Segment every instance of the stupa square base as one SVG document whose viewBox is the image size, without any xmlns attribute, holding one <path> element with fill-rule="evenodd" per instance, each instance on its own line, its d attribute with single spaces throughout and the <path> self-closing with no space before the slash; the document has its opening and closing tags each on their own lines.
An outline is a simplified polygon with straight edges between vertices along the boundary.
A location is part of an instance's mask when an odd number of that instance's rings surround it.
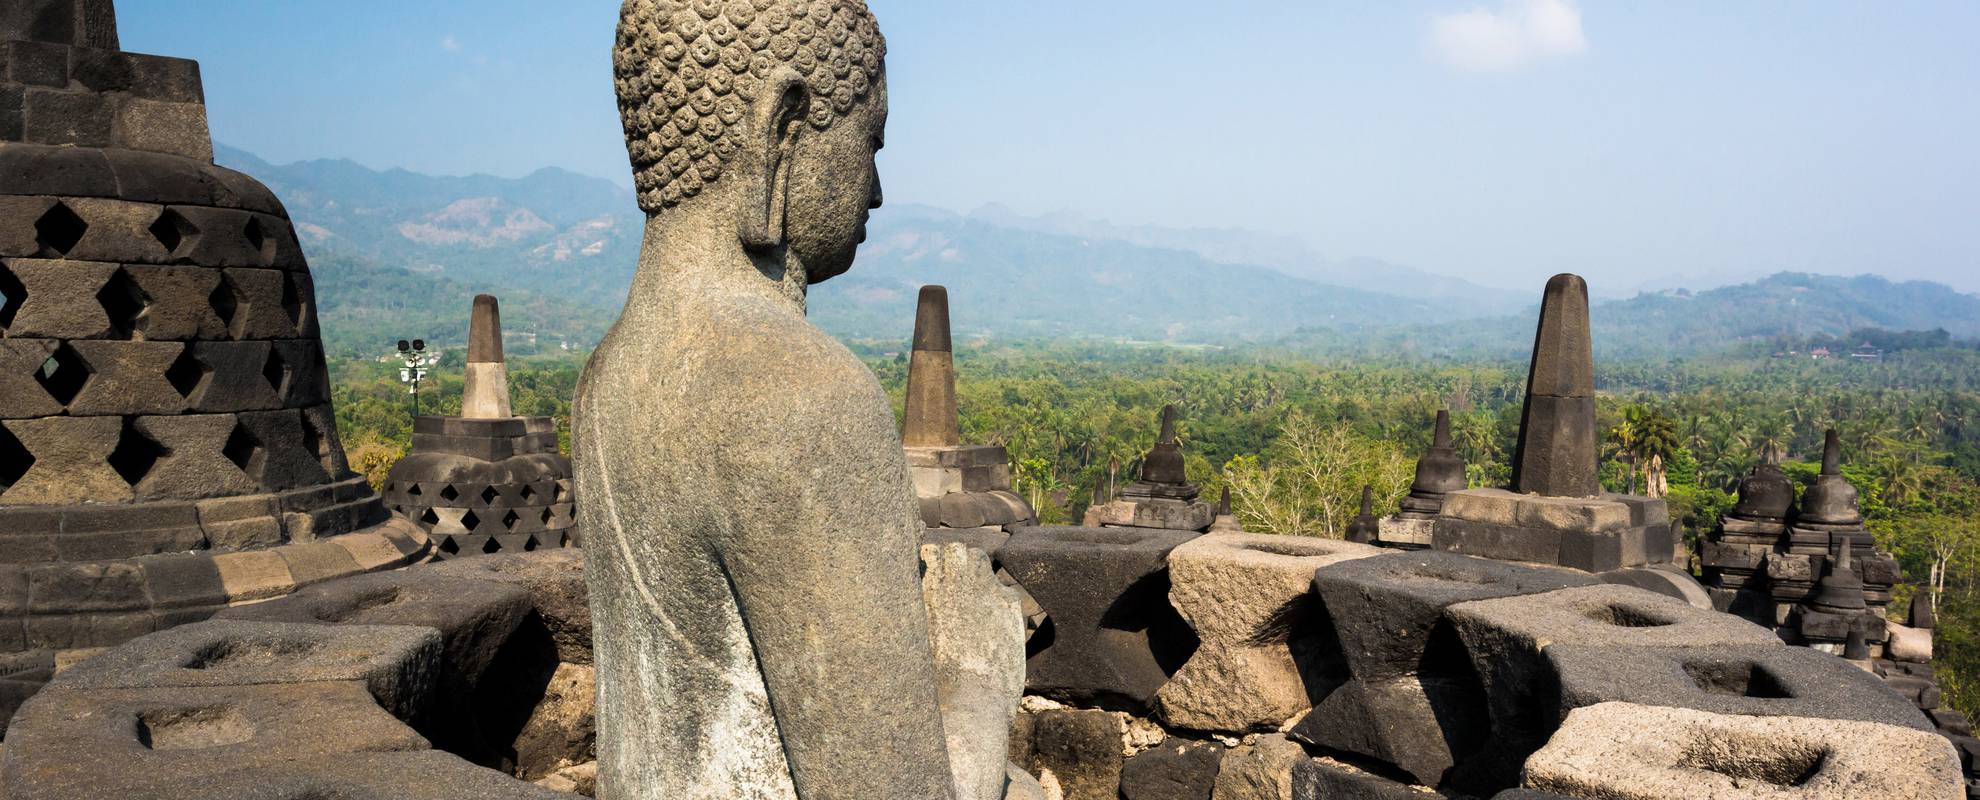
<svg viewBox="0 0 1980 800">
<path fill-rule="evenodd" d="M 1472 489 L 1451 494 L 1433 530 L 1433 549 L 1502 560 L 1558 565 L 1593 572 L 1672 562 L 1675 537 L 1665 502 L 1654 498 L 1606 494 L 1594 497 L 1571 498 L 1524 495 L 1497 489 Z"/>
</svg>

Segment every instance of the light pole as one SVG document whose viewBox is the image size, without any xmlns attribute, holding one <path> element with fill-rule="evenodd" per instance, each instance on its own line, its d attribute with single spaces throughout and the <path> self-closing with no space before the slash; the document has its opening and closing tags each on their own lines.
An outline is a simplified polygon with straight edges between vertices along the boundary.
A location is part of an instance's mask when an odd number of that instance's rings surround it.
<svg viewBox="0 0 1980 800">
<path fill-rule="evenodd" d="M 414 417 L 419 416 L 419 388 L 427 373 L 427 368 L 434 363 L 436 357 L 426 352 L 423 339 L 399 340 L 397 344 L 403 365 L 400 370 L 400 380 L 408 385 L 412 400 Z"/>
</svg>

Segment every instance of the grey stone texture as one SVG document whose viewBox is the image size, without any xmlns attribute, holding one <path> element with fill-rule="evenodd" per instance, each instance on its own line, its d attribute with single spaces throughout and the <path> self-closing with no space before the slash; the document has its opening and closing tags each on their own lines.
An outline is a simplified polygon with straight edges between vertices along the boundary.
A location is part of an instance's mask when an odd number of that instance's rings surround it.
<svg viewBox="0 0 1980 800">
<path fill-rule="evenodd" d="M 917 570 L 920 520 L 890 402 L 867 367 L 803 316 L 806 288 L 849 269 L 868 211 L 881 200 L 873 159 L 885 119 L 884 46 L 871 16 L 859 2 L 707 6 L 705 18 L 683 1 L 627 5 L 614 62 L 637 192 L 648 219 L 637 275 L 623 314 L 591 356 L 572 409 L 579 526 L 585 533 L 599 685 L 599 792 L 618 798 L 675 798 L 710 791 L 745 797 L 949 798 L 954 792 L 937 700 L 937 682 Z M 658 19 L 742 30 L 759 14 L 790 14 L 826 11 L 798 30 L 808 58 L 821 50 L 848 64 L 840 106 L 834 76 L 751 83 L 756 92 L 688 100 L 664 89 L 679 63 L 660 58 Z M 685 118 L 723 142 L 721 155 L 694 166 L 657 128 Z M 791 64 L 765 40 L 737 39 L 774 70 Z M 736 61 L 723 64 L 714 86 L 734 88 Z"/>
<path fill-rule="evenodd" d="M 524 554 L 508 553 L 451 560 L 422 566 L 418 571 L 429 575 L 471 578 L 476 580 L 508 583 L 523 588 L 552 639 L 558 660 L 563 663 L 591 664 L 593 648 L 592 620 L 584 576 L 584 555 L 578 550 L 550 550 Z"/>
<path fill-rule="evenodd" d="M 1121 800 L 1210 800 L 1225 749 L 1216 743 L 1170 738 L 1158 745 L 1127 759 L 1122 766 L 1120 793 Z"/>
<path fill-rule="evenodd" d="M 909 366 L 902 438 L 907 447 L 949 447 L 961 444 L 955 389 L 956 381 L 950 335 L 948 298 L 945 286 L 929 285 L 920 288 Z"/>
<path fill-rule="evenodd" d="M 1044 609 L 1050 626 L 1033 637 L 1026 673 L 1027 691 L 1056 698 L 1107 698 L 1144 707 L 1190 655 L 1197 639 L 1166 600 L 1170 585 L 1166 561 L 1171 550 L 1197 536 L 1189 532 L 1131 528 L 1078 528 L 1034 527 L 1018 529 L 998 554 L 1005 568 Z"/>
<path fill-rule="evenodd" d="M 1498 489 L 1471 489 L 1449 494 L 1433 532 L 1434 549 L 1503 560 L 1559 565 L 1589 572 L 1603 572 L 1629 567 L 1669 563 L 1674 553 L 1674 531 L 1665 502 L 1651 498 L 1617 495 L 1593 497 L 1558 497 L 1519 494 Z"/>
<path fill-rule="evenodd" d="M 425 628 L 390 626 L 331 626 L 211 620 L 160 632 L 92 658 L 60 674 L 50 686 L 54 690 L 226 687 L 330 681 L 362 682 L 381 706 L 403 720 L 417 717 L 436 683 L 441 664 L 442 640 L 436 631 Z"/>
<path fill-rule="evenodd" d="M 1702 645 L 1659 647 L 1552 644 L 1544 652 L 1559 685 L 1558 718 L 1564 718 L 1572 709 L 1609 702 L 1689 708 L 1712 713 L 1856 720 L 1929 730 L 1933 727 L 1924 714 L 1874 676 L 1841 659 L 1808 648 L 1767 645 Z"/>
<path fill-rule="evenodd" d="M 1476 681 L 1438 677 L 1404 676 L 1376 681 L 1353 680 L 1330 694 L 1289 732 L 1292 738 L 1335 752 L 1352 754 L 1385 763 L 1424 786 L 1439 786 L 1450 769 L 1479 748 L 1490 725 Z"/>
<path fill-rule="evenodd" d="M 1564 273 L 1549 280 L 1543 298 L 1529 373 L 1526 398 L 1513 465 L 1513 488 L 1515 492 L 1564 497 L 1590 497 L 1599 493 L 1597 435 L 1595 428 L 1592 351 L 1586 283 L 1578 276 Z"/>
<path fill-rule="evenodd" d="M 1030 715 L 1031 746 L 1024 765 L 1049 789 L 1054 786 L 1062 800 L 1119 800 L 1125 756 L 1123 747 L 1125 715 L 1096 709 L 1051 709 Z"/>
<path fill-rule="evenodd" d="M 9 735 L 1 774 L 8 797 L 24 800 L 95 797 L 166 797 L 207 796 L 209 780 L 237 770 L 276 775 L 291 761 L 344 754 L 425 750 L 429 742 L 379 706 L 363 683 L 353 681 L 316 682 L 192 688 L 162 687 L 127 689 L 53 689 L 37 695 L 19 711 L 22 722 Z"/>
<path fill-rule="evenodd" d="M 1292 800 L 1292 766 L 1308 757 L 1303 748 L 1280 734 L 1265 734 L 1226 750 L 1221 760 L 1210 800 Z"/>
<path fill-rule="evenodd" d="M 1538 593 L 1596 583 L 1592 576 L 1564 570 L 1517 565 L 1430 551 L 1383 555 L 1324 567 L 1314 572 L 1313 587 L 1323 602 L 1351 674 L 1363 680 L 1378 680 L 1415 674 L 1427 667 L 1455 666 L 1425 662 L 1436 659 L 1465 661 L 1445 617 L 1446 608 L 1457 603 Z"/>
<path fill-rule="evenodd" d="M 1183 543 L 1169 552 L 1169 602 L 1197 634 L 1200 645 L 1157 694 L 1156 714 L 1166 725 L 1185 729 L 1232 732 L 1275 728 L 1310 706 L 1331 687 L 1320 663 L 1325 661 L 1324 614 L 1310 594 L 1313 571 L 1326 565 L 1384 554 L 1379 548 L 1330 539 L 1239 533 L 1211 533 Z"/>
<path fill-rule="evenodd" d="M 1024 688 L 1025 632 L 1019 595 L 997 579 L 988 553 L 959 543 L 921 546 L 923 600 L 927 609 L 945 737 L 959 799 L 999 800 L 1005 792 L 1009 732 Z"/>
<path fill-rule="evenodd" d="M 1952 800 L 1966 796 L 1958 759 L 1947 741 L 1935 734 L 1875 723 L 1784 717 L 1752 717 L 1622 703 L 1606 703 L 1575 710 L 1552 740 L 1526 762 L 1524 786 L 1570 796 L 1630 800 L 1682 797 L 1702 800 L 1895 797 Z"/>
<path fill-rule="evenodd" d="M 1390 777 L 1373 773 L 1339 760 L 1324 757 L 1300 760 L 1292 769 L 1293 800 L 1424 800 L 1440 796 L 1429 789 Z"/>
</svg>

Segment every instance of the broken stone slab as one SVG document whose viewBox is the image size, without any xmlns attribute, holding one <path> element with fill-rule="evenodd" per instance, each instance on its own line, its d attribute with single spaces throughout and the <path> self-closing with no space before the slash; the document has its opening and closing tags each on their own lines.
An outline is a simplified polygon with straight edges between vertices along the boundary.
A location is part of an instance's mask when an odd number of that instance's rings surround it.
<svg viewBox="0 0 1980 800">
<path fill-rule="evenodd" d="M 54 678 L 51 688 L 89 689 L 188 688 L 355 680 L 365 684 L 379 704 L 402 720 L 415 718 L 432 696 L 441 668 L 442 640 L 431 628 L 402 626 L 312 625 L 212 619 L 140 637 L 77 665 Z"/>
<path fill-rule="evenodd" d="M 1243 533 L 1210 533 L 1178 546 L 1169 554 L 1170 603 L 1192 627 L 1201 642 L 1193 655 L 1157 693 L 1157 716 L 1169 726 L 1195 730 L 1241 732 L 1261 728 L 1273 729 L 1311 704 L 1336 682 L 1322 674 L 1331 643 L 1323 641 L 1325 618 L 1310 592 L 1314 570 L 1332 564 L 1385 554 L 1380 548 L 1331 539 Z"/>
<path fill-rule="evenodd" d="M 1712 713 L 1856 720 L 1931 731 L 1931 721 L 1905 698 L 1885 687 L 1884 681 L 1840 659 L 1807 648 L 1760 645 L 1649 647 L 1599 645 L 1553 644 L 1544 650 L 1560 688 L 1557 717 L 1562 718 L 1576 708 L 1610 702 L 1688 708 Z"/>
<path fill-rule="evenodd" d="M 525 589 L 532 606 L 547 628 L 556 645 L 558 660 L 565 663 L 590 664 L 592 660 L 592 623 L 585 580 L 585 558 L 582 550 L 558 548 L 519 553 L 501 553 L 468 557 L 417 566 L 406 571 L 412 575 L 453 576 L 514 584 Z"/>
<path fill-rule="evenodd" d="M 1321 568 L 1313 574 L 1312 585 L 1324 604 L 1352 676 L 1366 680 L 1378 680 L 1422 672 L 1437 673 L 1446 667 L 1469 672 L 1469 662 L 1444 620 L 1444 610 L 1455 603 L 1522 595 L 1593 584 L 1595 577 L 1572 571 L 1520 565 L 1433 551 L 1418 551 L 1353 560 Z M 1454 663 L 1425 663 L 1437 659 Z"/>
<path fill-rule="evenodd" d="M 1026 673 L 1027 691 L 1062 698 L 1111 697 L 1144 707 L 1195 647 L 1195 637 L 1167 601 L 1169 586 L 1166 559 L 1172 549 L 1197 536 L 1187 532 L 1128 528 L 1029 527 L 1017 530 L 998 554 L 1005 568 L 1046 612 L 1050 632 L 1042 629 L 1032 640 Z"/>
<path fill-rule="evenodd" d="M 4 766 L 0 766 L 7 796 L 19 800 L 96 797 L 179 797 L 199 793 L 213 775 L 244 770 L 280 771 L 288 761 L 349 753 L 426 750 L 429 742 L 379 706 L 363 683 L 348 681 L 191 688 L 57 689 L 41 692 L 23 707 L 7 732 Z"/>
<path fill-rule="evenodd" d="M 530 609 L 529 595 L 521 586 L 500 582 L 400 571 L 359 575 L 309 586 L 277 600 L 223 610 L 214 618 L 279 623 L 350 625 L 400 625 L 430 628 L 441 633 L 446 664 L 441 689 L 456 698 L 468 694 Z"/>
<path fill-rule="evenodd" d="M 1490 727 L 1482 692 L 1474 680 L 1404 676 L 1380 681 L 1351 681 L 1329 695 L 1288 732 L 1295 739 L 1331 750 L 1377 759 L 1409 775 L 1417 784 L 1440 785 L 1449 769 L 1481 748 Z"/>
<path fill-rule="evenodd" d="M 1680 601 L 1633 587 L 1606 584 L 1563 589 L 1546 593 L 1456 604 L 1446 612 L 1476 667 L 1488 695 L 1496 739 L 1502 743 L 1527 737 L 1544 737 L 1558 720 L 1542 713 L 1553 674 L 1542 650 L 1558 645 L 1699 647 L 1713 645 L 1759 645 L 1785 647 L 1772 631 L 1731 615 L 1698 609 Z"/>
<path fill-rule="evenodd" d="M 925 544 L 920 547 L 923 598 L 927 613 L 945 735 L 959 800 L 998 800 L 1004 793 L 1009 734 L 1024 687 L 1025 632 L 1019 596 L 997 579 L 989 554 L 957 542 L 944 545 Z"/>
<path fill-rule="evenodd" d="M 1048 709 L 1031 715 L 1031 750 L 1027 767 L 1047 789 L 1065 800 L 1118 800 L 1124 761 L 1123 741 L 1126 734 L 1125 715 L 1093 709 Z"/>
<path fill-rule="evenodd" d="M 1292 797 L 1296 800 L 1430 800 L 1444 796 L 1427 787 L 1419 786 L 1392 777 L 1376 774 L 1339 760 L 1323 757 L 1304 759 L 1295 764 L 1292 773 Z"/>
<path fill-rule="evenodd" d="M 1188 740 L 1171 737 L 1157 746 L 1127 759 L 1123 764 L 1120 794 L 1121 800 L 1210 800 L 1225 747 L 1212 742 Z"/>
<path fill-rule="evenodd" d="M 1831 798 L 1908 798 L 1956 800 L 1965 796 L 1963 777 L 1952 744 L 1936 734 L 1869 722 L 1711 714 L 1697 710 L 1605 702 L 1573 711 L 1556 735 L 1525 763 L 1524 787 L 1570 796 L 1644 800 L 1680 797 L 1702 800 L 1811 800 Z"/>
<path fill-rule="evenodd" d="M 1211 795 L 1211 800 L 1292 800 L 1292 771 L 1295 764 L 1308 758 L 1303 747 L 1280 734 L 1265 734 L 1224 752 Z"/>
</svg>

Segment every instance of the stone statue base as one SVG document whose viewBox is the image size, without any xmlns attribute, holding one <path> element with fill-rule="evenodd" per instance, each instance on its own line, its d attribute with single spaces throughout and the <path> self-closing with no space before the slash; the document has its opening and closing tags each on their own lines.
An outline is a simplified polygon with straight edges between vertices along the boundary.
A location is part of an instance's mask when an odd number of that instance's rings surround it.
<svg viewBox="0 0 1980 800">
<path fill-rule="evenodd" d="M 1471 489 L 1450 494 L 1435 528 L 1432 545 L 1435 549 L 1502 560 L 1559 565 L 1595 573 L 1625 568 L 1673 562 L 1674 534 L 1665 502 L 1653 498 L 1608 494 L 1584 498 L 1525 495 L 1497 489 Z"/>
</svg>

